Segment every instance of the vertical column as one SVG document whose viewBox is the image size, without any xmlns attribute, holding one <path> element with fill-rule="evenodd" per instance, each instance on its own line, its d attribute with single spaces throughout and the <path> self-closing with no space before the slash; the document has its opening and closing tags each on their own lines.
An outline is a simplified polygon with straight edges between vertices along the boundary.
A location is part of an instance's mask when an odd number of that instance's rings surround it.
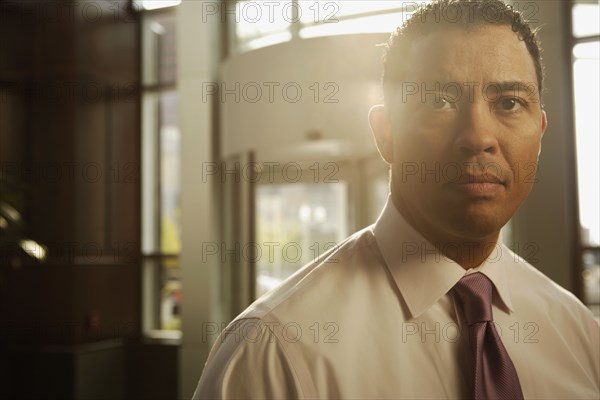
<svg viewBox="0 0 600 400">
<path fill-rule="evenodd" d="M 572 276 L 574 244 L 575 195 L 576 185 L 573 179 L 575 166 L 572 159 L 573 150 L 572 104 L 567 100 L 571 97 L 558 95 L 572 91 L 568 65 L 572 60 L 566 57 L 568 42 L 562 1 L 556 0 L 539 1 L 513 2 L 526 16 L 537 21 L 533 26 L 542 26 L 539 37 L 543 48 L 543 60 L 546 67 L 546 76 L 543 100 L 545 109 L 548 115 L 548 127 L 542 142 L 542 150 L 538 168 L 537 180 L 529 197 L 513 219 L 513 239 L 518 245 L 518 253 L 559 284 L 569 290 L 573 290 Z"/>
<path fill-rule="evenodd" d="M 210 349 L 210 342 L 203 333 L 203 327 L 212 326 L 221 319 L 218 314 L 218 257 L 203 257 L 204 244 L 219 244 L 219 212 L 218 193 L 214 176 L 203 176 L 203 167 L 217 160 L 215 134 L 218 125 L 215 110 L 210 100 L 203 99 L 202 94 L 206 83 L 215 82 L 220 59 L 219 33 L 221 26 L 221 15 L 214 11 L 221 6 L 221 2 L 195 1 L 184 1 L 177 7 L 177 80 L 180 99 L 181 155 L 181 172 L 182 242 L 181 265 L 183 276 L 182 337 L 180 359 L 180 398 L 191 398 Z"/>
</svg>

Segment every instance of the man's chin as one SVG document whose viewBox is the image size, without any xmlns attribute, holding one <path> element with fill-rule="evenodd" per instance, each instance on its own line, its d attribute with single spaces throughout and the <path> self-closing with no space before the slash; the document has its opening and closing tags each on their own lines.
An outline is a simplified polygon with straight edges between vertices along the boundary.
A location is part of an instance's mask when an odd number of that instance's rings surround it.
<svg viewBox="0 0 600 400">
<path fill-rule="evenodd" d="M 450 236 L 456 237 L 457 239 L 478 242 L 485 240 L 496 241 L 501 228 L 506 224 L 507 220 L 498 216 L 497 214 L 489 212 L 473 211 L 462 213 L 455 213 L 452 215 L 446 215 L 439 220 L 444 222 L 442 229 L 448 232 Z"/>
</svg>

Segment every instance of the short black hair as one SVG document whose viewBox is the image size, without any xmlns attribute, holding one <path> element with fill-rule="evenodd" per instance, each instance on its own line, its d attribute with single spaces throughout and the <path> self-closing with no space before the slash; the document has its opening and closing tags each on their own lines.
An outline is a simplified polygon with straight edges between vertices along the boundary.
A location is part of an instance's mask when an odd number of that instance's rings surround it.
<svg viewBox="0 0 600 400">
<path fill-rule="evenodd" d="M 400 27 L 393 32 L 386 45 L 386 51 L 384 57 L 383 88 L 385 105 L 389 104 L 394 94 L 394 87 L 402 81 L 402 64 L 410 62 L 407 58 L 407 53 L 411 43 L 416 39 L 434 32 L 460 27 L 466 30 L 485 25 L 505 25 L 510 26 L 520 39 L 524 41 L 534 63 L 537 79 L 538 90 L 541 97 L 544 80 L 544 68 L 542 62 L 540 43 L 537 34 L 537 30 L 532 29 L 529 22 L 515 9 L 501 0 L 435 0 L 420 8 Z"/>
</svg>

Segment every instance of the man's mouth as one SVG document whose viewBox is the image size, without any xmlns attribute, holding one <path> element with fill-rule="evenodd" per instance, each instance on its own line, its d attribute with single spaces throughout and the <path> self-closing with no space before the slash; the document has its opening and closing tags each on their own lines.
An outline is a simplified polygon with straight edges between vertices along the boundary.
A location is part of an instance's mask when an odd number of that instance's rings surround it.
<svg viewBox="0 0 600 400">
<path fill-rule="evenodd" d="M 471 175 L 473 174 L 463 174 L 460 179 L 455 183 L 460 184 L 482 184 L 486 183 L 495 184 L 499 184 L 503 185 L 504 183 L 500 178 L 495 175 L 491 174 Z"/>
<path fill-rule="evenodd" d="M 450 183 L 450 187 L 467 195 L 480 196 L 492 196 L 505 189 L 505 182 L 495 175 L 489 174 L 476 175 L 468 174 L 463 174 L 460 179 Z"/>
</svg>

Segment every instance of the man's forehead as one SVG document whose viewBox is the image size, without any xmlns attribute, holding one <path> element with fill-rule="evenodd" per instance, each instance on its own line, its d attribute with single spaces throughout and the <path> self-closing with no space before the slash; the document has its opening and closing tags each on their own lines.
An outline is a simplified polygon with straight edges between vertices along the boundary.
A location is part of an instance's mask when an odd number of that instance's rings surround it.
<svg viewBox="0 0 600 400">
<path fill-rule="evenodd" d="M 519 37 L 517 33 L 513 31 L 509 25 L 474 25 L 458 26 L 451 25 L 451 26 L 416 37 L 412 40 L 409 49 L 409 53 L 413 56 L 420 54 L 424 54 L 430 56 L 437 56 L 442 55 L 447 57 L 453 55 L 459 57 L 465 53 L 471 51 L 479 54 L 483 51 L 496 52 L 500 45 L 509 47 L 514 51 L 521 50 L 527 52 L 527 47 L 523 41 Z"/>
<path fill-rule="evenodd" d="M 420 75 L 438 76 L 442 78 L 454 79 L 457 72 L 472 76 L 472 72 L 483 73 L 493 71 L 496 75 L 504 70 L 508 76 L 494 77 L 494 81 L 518 81 L 525 78 L 523 74 L 531 75 L 529 80 L 535 80 L 535 66 L 525 44 L 508 25 L 484 25 L 475 27 L 467 28 L 452 27 L 430 33 L 413 41 L 410 46 L 407 61 L 405 65 L 408 71 L 416 72 Z"/>
</svg>

